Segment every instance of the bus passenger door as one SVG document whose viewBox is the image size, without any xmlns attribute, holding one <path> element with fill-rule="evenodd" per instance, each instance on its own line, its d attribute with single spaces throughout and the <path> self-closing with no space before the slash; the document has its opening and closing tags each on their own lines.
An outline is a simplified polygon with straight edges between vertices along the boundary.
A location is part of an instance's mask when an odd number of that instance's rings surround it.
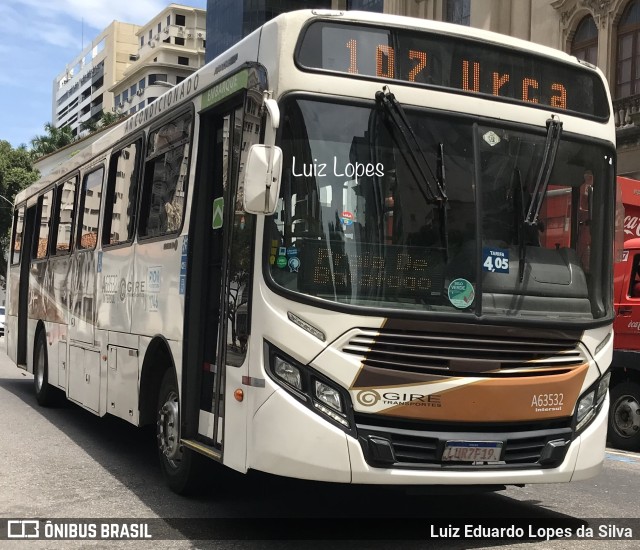
<svg viewBox="0 0 640 550">
<path fill-rule="evenodd" d="M 243 108 L 237 99 L 235 105 L 222 111 L 201 114 L 197 172 L 190 235 L 191 262 L 187 296 L 188 302 L 185 317 L 186 350 L 185 393 L 200 405 L 197 412 L 194 407 L 187 407 L 185 436 L 195 437 L 222 452 L 224 422 L 225 380 L 229 369 L 234 369 L 237 375 L 245 363 L 247 347 L 246 329 L 249 307 L 253 229 L 253 218 L 242 213 L 242 197 L 237 193 L 240 155 L 243 148 Z M 235 450 L 244 457 L 244 445 Z M 238 434 L 238 440 L 244 440 L 244 434 Z"/>
<path fill-rule="evenodd" d="M 30 267 L 34 237 L 35 220 L 37 207 L 34 205 L 26 209 L 26 215 L 24 219 L 24 228 L 20 239 L 19 248 L 14 242 L 14 253 L 20 254 L 20 265 L 10 269 L 14 275 L 14 270 L 19 270 L 19 278 L 11 277 L 12 287 L 10 293 L 10 301 L 9 308 L 12 313 L 17 307 L 17 335 L 7 335 L 9 356 L 22 366 L 27 364 L 28 334 L 28 311 L 30 272 Z M 17 287 L 12 286 L 17 283 Z"/>
</svg>

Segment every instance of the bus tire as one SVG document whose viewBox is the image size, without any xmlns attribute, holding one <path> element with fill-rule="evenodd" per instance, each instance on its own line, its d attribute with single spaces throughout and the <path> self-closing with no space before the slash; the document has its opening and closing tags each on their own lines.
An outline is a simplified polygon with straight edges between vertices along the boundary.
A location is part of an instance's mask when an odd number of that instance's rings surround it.
<svg viewBox="0 0 640 550">
<path fill-rule="evenodd" d="M 47 350 L 46 335 L 44 330 L 40 329 L 37 334 L 34 349 L 34 364 L 33 368 L 34 378 L 34 388 L 37 401 L 40 406 L 48 407 L 55 403 L 55 388 L 50 385 L 48 381 L 48 355 Z"/>
<path fill-rule="evenodd" d="M 201 455 L 180 445 L 180 407 L 177 383 L 173 369 L 167 369 L 163 376 L 158 395 L 156 432 L 158 453 L 164 477 L 171 489 L 178 494 L 186 495 L 200 492 L 203 488 L 203 476 L 205 469 L 205 458 Z"/>
<path fill-rule="evenodd" d="M 627 380 L 618 384 L 611 388 L 610 395 L 611 404 L 609 414 L 609 424 L 608 433 L 611 444 L 616 448 L 624 450 L 635 451 L 640 450 L 640 385 L 635 382 Z"/>
</svg>

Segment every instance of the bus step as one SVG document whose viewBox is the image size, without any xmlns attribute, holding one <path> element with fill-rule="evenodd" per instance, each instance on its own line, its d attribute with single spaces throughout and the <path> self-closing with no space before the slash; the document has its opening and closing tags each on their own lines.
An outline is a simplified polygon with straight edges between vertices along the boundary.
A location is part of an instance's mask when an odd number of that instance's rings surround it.
<svg viewBox="0 0 640 550">
<path fill-rule="evenodd" d="M 222 453 L 217 449 L 197 441 L 193 440 L 185 439 L 181 439 L 180 441 L 183 446 L 208 457 L 221 462 L 222 457 Z"/>
</svg>

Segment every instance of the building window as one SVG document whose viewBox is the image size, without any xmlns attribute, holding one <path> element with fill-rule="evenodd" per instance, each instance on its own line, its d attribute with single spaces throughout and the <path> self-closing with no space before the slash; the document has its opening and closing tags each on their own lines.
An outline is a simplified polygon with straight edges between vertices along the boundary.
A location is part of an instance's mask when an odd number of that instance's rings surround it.
<svg viewBox="0 0 640 550">
<path fill-rule="evenodd" d="M 166 22 L 167 26 L 170 26 L 171 16 L 169 15 L 168 14 Z"/>
<path fill-rule="evenodd" d="M 178 64 L 188 66 L 189 64 L 189 58 L 187 57 L 178 56 Z"/>
<path fill-rule="evenodd" d="M 149 30 L 149 35 L 148 37 L 150 41 L 152 38 L 152 30 Z"/>
<path fill-rule="evenodd" d="M 182 76 L 176 76 L 176 84 L 178 84 L 185 80 L 186 77 Z"/>
<path fill-rule="evenodd" d="M 121 100 L 120 94 L 119 94 L 114 97 L 114 104 L 116 107 L 120 104 Z"/>
<path fill-rule="evenodd" d="M 159 22 L 157 26 L 157 32 L 160 33 L 161 31 L 161 23 Z"/>
<path fill-rule="evenodd" d="M 177 14 L 175 16 L 175 24 L 179 26 L 185 26 L 186 22 L 186 20 L 185 15 Z"/>
<path fill-rule="evenodd" d="M 137 84 L 135 84 L 131 86 L 129 92 L 132 98 L 136 93 L 137 89 Z"/>
<path fill-rule="evenodd" d="M 150 74 L 148 78 L 148 83 L 150 86 L 156 83 L 157 82 L 167 82 L 167 74 Z"/>
<path fill-rule="evenodd" d="M 640 93 L 640 1 L 636 0 L 629 3 L 623 14 L 618 26 L 617 47 L 616 86 L 616 94 L 618 98 L 630 96 Z"/>
<path fill-rule="evenodd" d="M 138 87 L 141 91 L 142 90 L 145 88 L 145 78 L 143 78 L 139 81 L 138 86 Z"/>
<path fill-rule="evenodd" d="M 129 95 L 128 94 L 128 90 L 126 90 L 121 93 L 122 98 L 122 103 L 123 103 L 128 100 Z"/>
<path fill-rule="evenodd" d="M 140 47 L 142 48 L 144 45 L 144 38 L 142 35 L 140 38 Z"/>
<path fill-rule="evenodd" d="M 175 44 L 178 45 L 184 46 L 185 44 L 185 39 L 181 37 L 175 37 L 174 40 Z"/>
<path fill-rule="evenodd" d="M 594 20 L 592 16 L 588 15 L 582 19 L 578 25 L 571 45 L 571 49 L 570 53 L 580 59 L 596 65 L 597 61 L 598 31 Z"/>
<path fill-rule="evenodd" d="M 461 25 L 470 26 L 470 0 L 446 0 L 445 5 L 445 21 Z"/>
</svg>

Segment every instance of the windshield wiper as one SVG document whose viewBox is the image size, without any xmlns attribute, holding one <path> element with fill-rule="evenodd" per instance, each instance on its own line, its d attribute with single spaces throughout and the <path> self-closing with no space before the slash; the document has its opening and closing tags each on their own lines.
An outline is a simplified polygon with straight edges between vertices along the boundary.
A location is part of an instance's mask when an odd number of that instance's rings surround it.
<svg viewBox="0 0 640 550">
<path fill-rule="evenodd" d="M 446 208 L 447 199 L 445 179 L 444 156 L 444 146 L 442 142 L 437 145 L 437 176 L 433 171 L 426 158 L 423 151 L 402 107 L 385 85 L 382 91 L 378 91 L 375 96 L 376 100 L 383 108 L 393 135 L 418 185 L 420 191 L 427 203 L 438 204 L 441 238 L 445 262 L 448 262 L 448 224 Z"/>
<path fill-rule="evenodd" d="M 528 211 L 523 222 L 529 226 L 537 226 L 539 212 L 545 196 L 551 174 L 553 169 L 562 132 L 562 122 L 552 114 L 552 117 L 546 121 L 547 131 L 545 146 L 540 169 L 532 195 Z"/>
<path fill-rule="evenodd" d="M 401 147 L 401 153 L 408 155 L 409 167 L 419 185 L 420 190 L 429 203 L 446 203 L 447 198 L 443 182 L 438 180 L 430 166 L 419 144 L 416 136 L 401 106 L 385 85 L 382 91 L 378 91 L 375 96 L 376 100 L 383 108 L 397 141 Z"/>
<path fill-rule="evenodd" d="M 516 165 L 512 174 L 512 181 L 511 185 L 512 201 L 515 219 L 515 224 L 517 232 L 519 255 L 519 265 L 518 272 L 519 282 L 522 283 L 524 275 L 524 269 L 526 258 L 526 251 L 525 234 L 523 226 L 524 214 L 524 190 L 522 184 L 520 171 Z"/>
</svg>

